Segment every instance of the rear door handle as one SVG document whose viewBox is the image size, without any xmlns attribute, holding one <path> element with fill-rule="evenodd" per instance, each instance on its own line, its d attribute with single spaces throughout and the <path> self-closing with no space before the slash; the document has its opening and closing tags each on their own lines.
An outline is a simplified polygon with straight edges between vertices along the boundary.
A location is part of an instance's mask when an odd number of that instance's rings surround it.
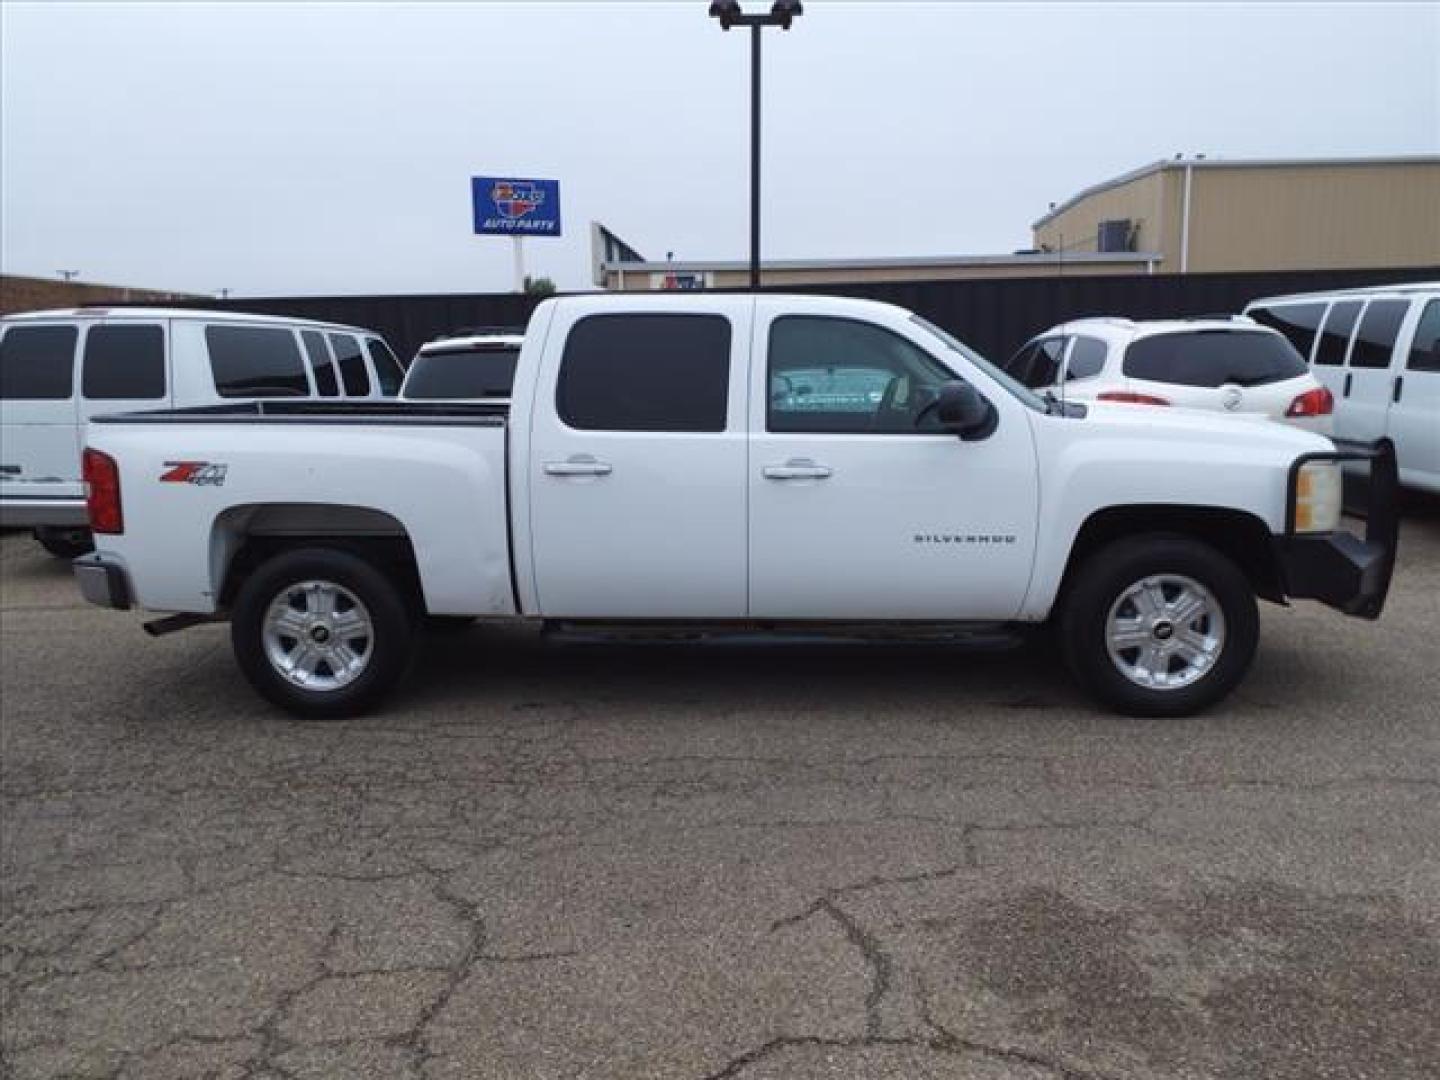
<svg viewBox="0 0 1440 1080">
<path fill-rule="evenodd" d="M 1347 373 L 1343 385 L 1342 397 L 1348 398 L 1351 391 L 1353 377 L 1353 373 Z"/>
<path fill-rule="evenodd" d="M 1398 403 L 1401 401 L 1403 385 L 1403 376 L 1398 375 L 1395 377 L 1392 395 L 1392 403 Z"/>
<path fill-rule="evenodd" d="M 781 465 L 764 466 L 762 474 L 766 479 L 779 480 L 810 479 L 827 479 L 834 473 L 830 467 L 818 464 L 808 458 L 794 458 Z"/>
<path fill-rule="evenodd" d="M 612 465 L 588 455 L 573 455 L 565 461 L 545 462 L 542 469 L 547 475 L 560 476 L 606 476 L 612 472 Z"/>
</svg>

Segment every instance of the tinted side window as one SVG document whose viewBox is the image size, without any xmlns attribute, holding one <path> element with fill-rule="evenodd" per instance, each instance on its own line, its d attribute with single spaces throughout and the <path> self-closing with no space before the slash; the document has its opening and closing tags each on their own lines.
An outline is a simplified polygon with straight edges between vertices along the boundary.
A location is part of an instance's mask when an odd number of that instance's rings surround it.
<svg viewBox="0 0 1440 1080">
<path fill-rule="evenodd" d="M 1040 341 L 1024 384 L 1033 389 L 1042 388 L 1054 385 L 1059 381 L 1059 373 L 1065 342 L 1063 338 L 1052 338 Z"/>
<path fill-rule="evenodd" d="M 1067 366 L 1067 381 L 1092 377 L 1100 374 L 1104 368 L 1107 352 L 1107 345 L 1101 340 L 1077 335 L 1074 340 Z"/>
<path fill-rule="evenodd" d="M 1254 308 L 1248 314 L 1258 322 L 1283 334 L 1303 358 L 1309 359 L 1325 309 L 1324 302 L 1278 306 L 1274 308 Z"/>
<path fill-rule="evenodd" d="M 1422 313 L 1411 344 L 1407 365 L 1410 370 L 1433 372 L 1440 372 L 1440 300 L 1430 300 Z"/>
<path fill-rule="evenodd" d="M 320 396 L 333 397 L 339 394 L 338 383 L 332 359 L 323 337 L 319 331 L 305 330 L 301 334 L 315 380 L 317 392 Z"/>
<path fill-rule="evenodd" d="M 1158 334 L 1136 340 L 1128 346 L 1123 364 L 1124 375 L 1131 378 L 1189 386 L 1214 388 L 1230 383 L 1242 386 L 1255 386 L 1293 378 L 1308 371 L 1305 362 L 1285 338 L 1278 334 L 1260 331 L 1233 331 L 1216 330 Z"/>
<path fill-rule="evenodd" d="M 939 430 L 935 410 L 926 410 L 942 384 L 955 378 L 929 354 L 897 334 L 876 325 L 852 319 L 788 315 L 772 322 L 768 355 L 769 399 L 767 429 L 772 432 L 908 434 Z"/>
<path fill-rule="evenodd" d="M 1374 300 L 1367 305 L 1357 330 L 1350 360 L 1351 367 L 1376 368 L 1385 368 L 1389 366 L 1400 327 L 1409 307 L 1409 300 Z"/>
<path fill-rule="evenodd" d="M 11 326 L 0 340 L 0 398 L 23 400 L 67 400 L 72 395 L 75 346 L 78 334 L 74 326 Z"/>
<path fill-rule="evenodd" d="M 286 328 L 217 325 L 206 326 L 205 335 L 216 389 L 221 397 L 262 397 L 309 396 L 310 388 L 294 333 Z"/>
<path fill-rule="evenodd" d="M 398 360 L 385 343 L 378 338 L 370 337 L 365 341 L 380 387 L 380 391 L 383 396 L 392 397 L 398 395 L 404 376 L 404 372 Z"/>
<path fill-rule="evenodd" d="M 519 348 L 514 346 L 501 347 L 422 353 L 415 358 L 407 375 L 404 392 L 407 399 L 455 399 L 511 396 Z"/>
<path fill-rule="evenodd" d="M 353 335 L 330 333 L 328 338 L 339 366 L 345 391 L 348 396 L 367 396 L 370 392 L 370 380 L 358 340 Z"/>
<path fill-rule="evenodd" d="M 637 315 L 599 315 L 583 318 L 571 328 L 563 354 L 557 388 L 557 411 L 564 422 L 573 428 L 591 430 L 719 432 L 726 428 L 731 332 L 730 320 L 718 315 L 641 314 Z"/>
<path fill-rule="evenodd" d="M 81 393 L 88 399 L 158 399 L 166 397 L 166 383 L 164 335 L 161 325 L 102 325 L 90 328 L 85 342 Z"/>
<path fill-rule="evenodd" d="M 1032 342 L 1025 345 L 1003 364 L 1003 370 L 1019 382 L 1028 386 L 1028 374 L 1034 362 L 1035 357 L 1039 349 L 1039 342 Z"/>
<path fill-rule="evenodd" d="M 1339 365 L 1344 363 L 1347 346 L 1361 307 L 1361 301 L 1341 301 L 1332 305 L 1322 328 L 1314 360 L 1317 365 Z"/>
</svg>

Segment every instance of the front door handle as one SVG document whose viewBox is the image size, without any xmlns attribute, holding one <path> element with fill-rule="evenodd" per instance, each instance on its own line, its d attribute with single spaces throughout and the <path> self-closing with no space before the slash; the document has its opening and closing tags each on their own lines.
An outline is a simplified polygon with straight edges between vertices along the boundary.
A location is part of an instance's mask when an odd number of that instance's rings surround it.
<svg viewBox="0 0 1440 1080">
<path fill-rule="evenodd" d="M 830 467 L 818 464 L 807 458 L 793 458 L 781 465 L 774 465 L 763 467 L 762 474 L 765 478 L 776 480 L 812 479 L 828 479 L 834 472 Z"/>
<path fill-rule="evenodd" d="M 547 475 L 560 476 L 606 476 L 612 472 L 612 465 L 586 454 L 577 454 L 563 461 L 544 462 L 543 470 Z"/>
</svg>

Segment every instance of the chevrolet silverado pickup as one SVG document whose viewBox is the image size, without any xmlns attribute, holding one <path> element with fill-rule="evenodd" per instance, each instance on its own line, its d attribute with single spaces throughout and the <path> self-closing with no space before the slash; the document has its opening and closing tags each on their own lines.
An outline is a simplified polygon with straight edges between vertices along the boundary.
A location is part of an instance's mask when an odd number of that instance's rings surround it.
<svg viewBox="0 0 1440 1080">
<path fill-rule="evenodd" d="M 1257 599 L 1315 598 L 1350 615 L 1378 618 L 1389 586 L 1397 539 L 1394 454 L 1387 444 L 1341 449 L 1324 437 L 1289 427 L 1186 410 L 1061 402 L 1034 394 L 942 330 L 898 307 L 856 299 L 738 294 L 567 297 L 541 303 L 524 334 L 509 402 L 260 402 L 96 417 L 89 426 L 84 468 L 96 551 L 74 563 L 81 592 L 95 604 L 173 613 L 151 629 L 227 619 L 238 664 L 259 694 L 301 716 L 345 716 L 372 706 L 402 679 L 428 616 L 524 620 L 591 631 L 886 633 L 1043 624 L 1053 630 L 1073 676 L 1103 704 L 1134 715 L 1188 715 L 1220 699 L 1242 679 L 1258 646 Z M 1371 472 L 1364 536 L 1342 529 L 1341 461 L 1361 460 Z"/>
</svg>

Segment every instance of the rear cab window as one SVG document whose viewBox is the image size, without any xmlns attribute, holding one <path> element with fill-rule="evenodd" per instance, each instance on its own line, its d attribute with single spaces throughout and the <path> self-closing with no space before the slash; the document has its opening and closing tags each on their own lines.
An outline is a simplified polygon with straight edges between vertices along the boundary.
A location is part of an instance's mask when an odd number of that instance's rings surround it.
<svg viewBox="0 0 1440 1080">
<path fill-rule="evenodd" d="M 1277 333 L 1263 331 L 1217 330 L 1171 331 L 1139 338 L 1127 347 L 1123 362 L 1123 374 L 1131 379 L 1197 387 L 1217 388 L 1223 385 L 1256 386 L 1290 379 L 1307 373 L 1307 365 L 1287 339 Z"/>
<path fill-rule="evenodd" d="M 16 325 L 6 328 L 0 342 L 0 400 L 66 400 L 73 396 L 75 359 L 78 331 L 74 325 Z"/>
<path fill-rule="evenodd" d="M 404 384 L 404 394 L 407 399 L 428 400 L 511 397 L 519 350 L 519 345 L 477 344 L 462 348 L 422 351 L 412 363 Z"/>
<path fill-rule="evenodd" d="M 164 328 L 159 324 L 119 323 L 91 326 L 85 340 L 82 367 L 82 396 L 89 400 L 155 400 L 166 398 L 166 357 Z"/>
<path fill-rule="evenodd" d="M 721 314 L 645 314 L 588 315 L 574 323 L 565 342 L 556 387 L 556 409 L 561 420 L 571 428 L 584 430 L 679 432 L 724 432 L 727 421 L 732 323 Z"/>
<path fill-rule="evenodd" d="M 295 332 L 288 328 L 217 324 L 209 324 L 204 331 L 216 392 L 224 398 L 310 397 L 311 389 Z"/>
</svg>

